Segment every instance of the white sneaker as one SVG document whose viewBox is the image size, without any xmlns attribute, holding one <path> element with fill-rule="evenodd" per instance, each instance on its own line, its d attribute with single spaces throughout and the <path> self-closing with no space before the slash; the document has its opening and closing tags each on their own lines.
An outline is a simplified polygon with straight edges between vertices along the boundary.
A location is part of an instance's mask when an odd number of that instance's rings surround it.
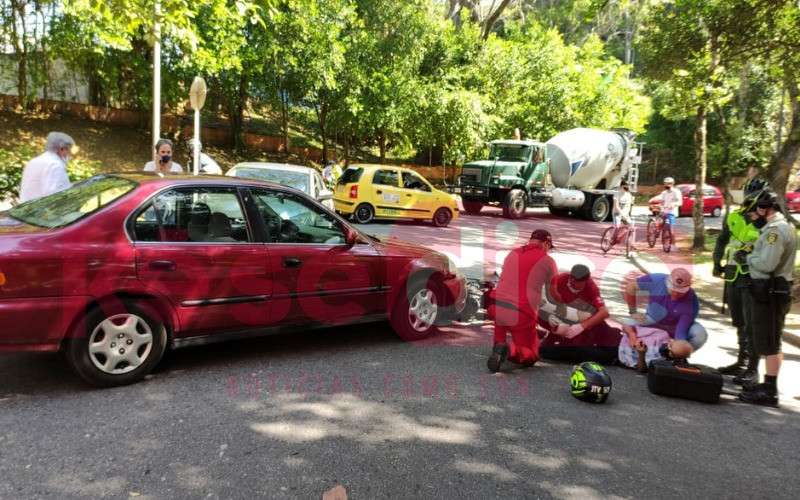
<svg viewBox="0 0 800 500">
<path fill-rule="evenodd" d="M 678 250 L 678 248 L 674 245 L 673 244 L 670 248 L 670 251 L 674 251 L 673 252 Z"/>
</svg>

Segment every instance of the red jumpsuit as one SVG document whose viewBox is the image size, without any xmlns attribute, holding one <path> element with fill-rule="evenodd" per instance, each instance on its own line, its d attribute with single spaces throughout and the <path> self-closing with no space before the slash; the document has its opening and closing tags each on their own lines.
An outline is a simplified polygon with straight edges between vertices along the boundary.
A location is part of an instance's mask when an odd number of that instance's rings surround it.
<svg viewBox="0 0 800 500">
<path fill-rule="evenodd" d="M 550 257 L 534 242 L 513 250 L 504 261 L 500 280 L 492 293 L 494 299 L 489 307 L 489 315 L 494 318 L 494 344 L 505 343 L 510 331 L 512 339 L 508 360 L 527 366 L 533 365 L 539 358 L 539 348 L 536 327 L 543 286 L 554 280 L 557 274 L 557 267 L 554 260 Z"/>
</svg>

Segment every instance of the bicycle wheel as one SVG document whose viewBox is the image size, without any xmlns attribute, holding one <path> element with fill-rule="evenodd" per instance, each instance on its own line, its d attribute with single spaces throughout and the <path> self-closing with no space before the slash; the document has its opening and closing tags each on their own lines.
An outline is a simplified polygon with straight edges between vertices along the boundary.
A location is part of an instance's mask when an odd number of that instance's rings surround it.
<svg viewBox="0 0 800 500">
<path fill-rule="evenodd" d="M 610 249 L 613 245 L 614 227 L 610 227 L 603 233 L 600 244 L 601 249 L 605 255 Z"/>
<path fill-rule="evenodd" d="M 650 248 L 654 247 L 656 243 L 660 228 L 655 220 L 651 218 L 648 222 L 646 230 L 647 241 Z"/>
<path fill-rule="evenodd" d="M 664 223 L 662 227 L 662 245 L 664 252 L 669 253 L 673 244 L 672 237 L 671 238 L 670 227 L 668 223 Z"/>
<path fill-rule="evenodd" d="M 626 257 L 630 257 L 633 251 L 633 247 L 635 239 L 635 227 L 629 227 L 626 240 Z"/>
</svg>

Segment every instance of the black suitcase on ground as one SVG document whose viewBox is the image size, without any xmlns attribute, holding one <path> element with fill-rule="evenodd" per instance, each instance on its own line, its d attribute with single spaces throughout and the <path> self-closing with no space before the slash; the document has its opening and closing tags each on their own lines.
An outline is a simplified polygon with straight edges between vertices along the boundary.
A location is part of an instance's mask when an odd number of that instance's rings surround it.
<svg viewBox="0 0 800 500">
<path fill-rule="evenodd" d="M 654 360 L 649 363 L 648 370 L 648 389 L 655 394 L 677 397 L 712 403 L 718 403 L 723 385 L 723 378 L 719 370 L 703 365 L 679 363 L 669 360 Z"/>
</svg>

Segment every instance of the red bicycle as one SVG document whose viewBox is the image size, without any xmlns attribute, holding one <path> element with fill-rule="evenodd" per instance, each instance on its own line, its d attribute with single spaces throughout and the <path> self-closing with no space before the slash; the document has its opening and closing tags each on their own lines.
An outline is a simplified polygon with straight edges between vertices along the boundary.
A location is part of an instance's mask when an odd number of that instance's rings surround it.
<svg viewBox="0 0 800 500">
<path fill-rule="evenodd" d="M 671 249 L 674 243 L 669 225 L 666 219 L 666 214 L 663 212 L 652 212 L 647 224 L 646 232 L 648 245 L 652 248 L 654 247 L 660 234 L 661 237 L 663 250 L 668 253 Z"/>
<path fill-rule="evenodd" d="M 600 245 L 604 255 L 615 245 L 625 242 L 625 253 L 626 257 L 630 257 L 631 251 L 632 253 L 635 237 L 635 224 L 632 218 L 631 219 L 630 224 L 621 224 L 618 226 L 609 227 L 602 235 Z"/>
</svg>

